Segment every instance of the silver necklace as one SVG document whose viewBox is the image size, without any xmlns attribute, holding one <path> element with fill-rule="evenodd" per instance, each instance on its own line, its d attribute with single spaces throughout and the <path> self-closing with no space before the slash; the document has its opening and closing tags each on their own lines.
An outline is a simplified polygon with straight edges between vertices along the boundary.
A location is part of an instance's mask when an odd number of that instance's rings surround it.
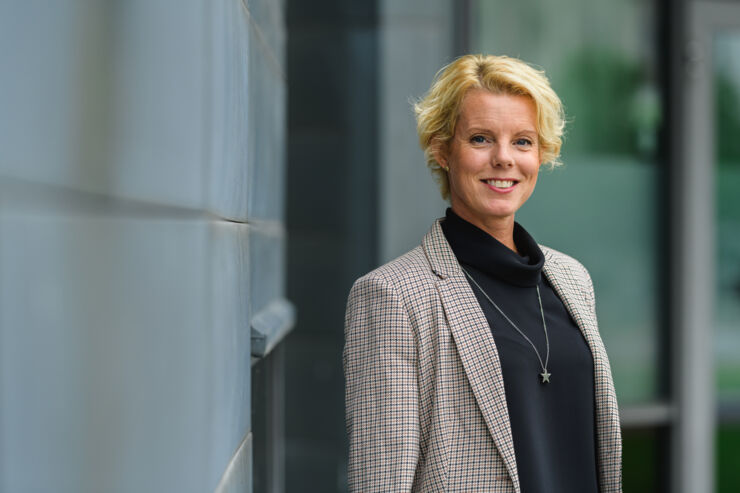
<svg viewBox="0 0 740 493">
<path fill-rule="evenodd" d="M 543 371 L 539 374 L 542 379 L 542 383 L 549 383 L 550 374 L 547 369 L 550 351 L 548 334 L 546 324 L 540 293 L 539 286 L 536 284 L 536 288 L 546 342 L 546 356 L 544 364 L 536 347 L 527 335 L 522 332 L 517 326 L 498 306 L 483 289 L 461 265 L 462 270 L 471 281 L 481 292 L 496 309 L 512 326 L 532 347 L 536 354 Z"/>
</svg>

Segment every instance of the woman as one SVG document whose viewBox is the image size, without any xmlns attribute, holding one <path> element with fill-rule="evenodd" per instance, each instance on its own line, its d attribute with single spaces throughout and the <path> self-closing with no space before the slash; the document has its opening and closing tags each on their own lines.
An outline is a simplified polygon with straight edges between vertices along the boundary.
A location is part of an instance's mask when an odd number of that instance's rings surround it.
<svg viewBox="0 0 740 493">
<path fill-rule="evenodd" d="M 429 164 L 451 206 L 443 219 L 437 220 L 417 248 L 359 279 L 352 288 L 347 306 L 344 359 L 346 383 L 347 426 L 350 440 L 349 479 L 350 491 L 561 492 L 621 492 L 621 439 L 617 404 L 609 364 L 597 327 L 592 284 L 587 270 L 573 258 L 539 245 L 513 218 L 534 190 L 541 163 L 557 164 L 564 124 L 561 102 L 542 73 L 518 60 L 506 57 L 467 55 L 442 69 L 428 94 L 416 106 L 418 133 Z"/>
</svg>

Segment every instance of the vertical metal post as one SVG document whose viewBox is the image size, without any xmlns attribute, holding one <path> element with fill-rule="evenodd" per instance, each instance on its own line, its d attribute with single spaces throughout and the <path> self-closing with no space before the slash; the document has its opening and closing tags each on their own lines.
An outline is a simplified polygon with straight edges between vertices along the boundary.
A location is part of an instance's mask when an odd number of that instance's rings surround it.
<svg viewBox="0 0 740 493">
<path fill-rule="evenodd" d="M 475 0 L 459 0 L 453 4 L 453 16 L 454 20 L 453 35 L 453 54 L 455 57 L 464 55 L 469 53 L 471 48 L 471 40 L 473 27 L 471 22 L 472 18 L 472 2 Z"/>
<path fill-rule="evenodd" d="M 683 61 L 679 74 L 683 86 L 681 103 L 676 177 L 672 202 L 673 242 L 677 250 L 672 265 L 674 275 L 671 290 L 673 313 L 672 319 L 676 342 L 672 368 L 674 389 L 679 412 L 673 439 L 672 481 L 673 491 L 691 493 L 711 493 L 714 486 L 714 442 L 716 419 L 716 398 L 714 372 L 713 334 L 715 251 L 714 116 L 712 44 L 714 35 L 723 28 L 740 29 L 740 4 L 696 1 L 687 4 L 687 36 L 681 46 Z"/>
<path fill-rule="evenodd" d="M 279 344 L 268 358 L 266 396 L 266 401 L 268 402 L 267 417 L 268 438 L 267 443 L 267 452 L 269 456 L 268 465 L 268 492 L 273 493 L 283 493 L 285 489 L 284 481 L 285 473 L 285 434 L 284 411 L 285 400 L 284 379 L 284 344 Z"/>
</svg>

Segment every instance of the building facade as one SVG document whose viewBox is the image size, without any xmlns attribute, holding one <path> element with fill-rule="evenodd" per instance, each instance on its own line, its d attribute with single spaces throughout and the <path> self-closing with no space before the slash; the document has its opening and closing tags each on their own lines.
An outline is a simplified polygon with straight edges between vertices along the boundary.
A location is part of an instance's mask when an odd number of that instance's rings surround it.
<svg viewBox="0 0 740 493">
<path fill-rule="evenodd" d="M 0 8 L 0 64 L 4 68 L 0 90 L 0 402 L 0 492 L 193 491 L 279 491 L 284 473 L 273 458 L 281 426 L 270 417 L 282 398 L 277 380 L 281 338 L 291 326 L 295 312 L 285 297 L 283 194 L 286 123 L 285 8 L 280 0 L 239 0 L 133 1 L 80 0 L 63 2 L 4 2 Z"/>
</svg>

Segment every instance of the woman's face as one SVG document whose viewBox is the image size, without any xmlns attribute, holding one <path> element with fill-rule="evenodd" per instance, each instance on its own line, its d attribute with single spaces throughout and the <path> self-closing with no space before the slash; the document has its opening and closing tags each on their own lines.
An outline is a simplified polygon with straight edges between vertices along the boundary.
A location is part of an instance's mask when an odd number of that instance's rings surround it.
<svg viewBox="0 0 740 493">
<path fill-rule="evenodd" d="M 483 89 L 472 89 L 464 97 L 454 136 L 447 149 L 440 152 L 437 157 L 438 162 L 448 168 L 451 207 L 460 217 L 489 232 L 512 227 L 515 213 L 534 191 L 540 165 L 535 105 L 531 98 L 517 95 L 495 94 Z"/>
</svg>

